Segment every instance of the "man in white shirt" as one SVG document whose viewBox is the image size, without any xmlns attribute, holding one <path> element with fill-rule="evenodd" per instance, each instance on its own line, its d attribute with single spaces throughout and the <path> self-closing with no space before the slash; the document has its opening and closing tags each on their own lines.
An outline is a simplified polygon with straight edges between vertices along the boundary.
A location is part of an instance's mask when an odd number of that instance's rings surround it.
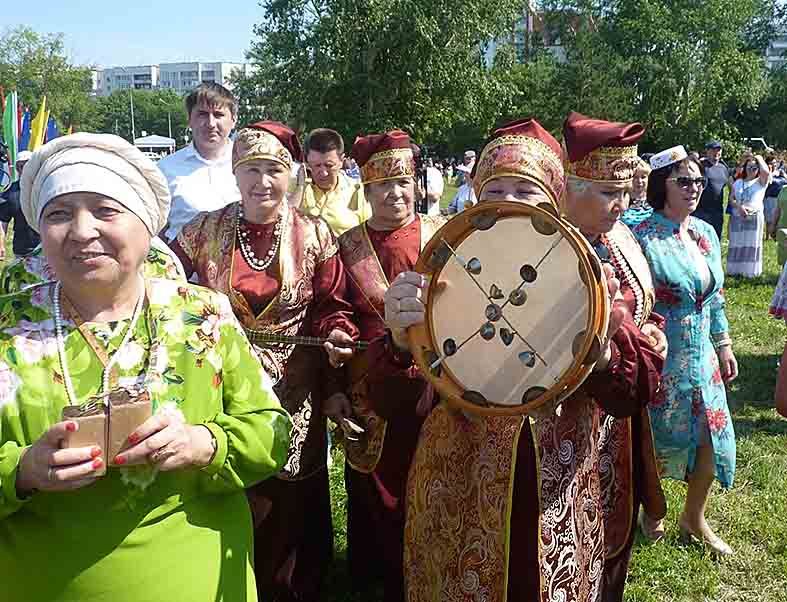
<svg viewBox="0 0 787 602">
<path fill-rule="evenodd" d="M 440 215 L 440 202 L 444 192 L 444 182 L 443 177 L 439 170 L 434 165 L 432 159 L 427 159 L 426 164 L 426 184 L 427 188 L 426 192 L 427 202 L 427 215 L 433 216 Z"/>
<path fill-rule="evenodd" d="M 187 96 L 185 101 L 193 137 L 192 143 L 157 163 L 167 179 L 172 197 L 172 205 L 163 237 L 167 240 L 173 240 L 183 227 L 199 213 L 214 211 L 241 199 L 231 166 L 232 144 L 229 136 L 236 125 L 238 108 L 236 99 L 225 87 L 215 83 L 203 83 Z"/>
</svg>

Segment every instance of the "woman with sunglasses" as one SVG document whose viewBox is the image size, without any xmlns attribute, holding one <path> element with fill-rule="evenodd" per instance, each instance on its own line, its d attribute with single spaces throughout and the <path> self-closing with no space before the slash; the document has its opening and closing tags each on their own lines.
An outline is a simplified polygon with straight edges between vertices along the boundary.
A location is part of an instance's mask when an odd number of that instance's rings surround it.
<svg viewBox="0 0 787 602">
<path fill-rule="evenodd" d="M 656 292 L 655 311 L 664 316 L 669 351 L 662 375 L 662 392 L 649 407 L 658 462 L 662 476 L 688 481 L 687 496 L 679 522 L 682 540 L 703 542 L 716 555 L 731 555 L 732 549 L 712 531 L 705 519 L 705 510 L 714 476 L 726 490 L 732 486 L 735 471 L 736 449 L 734 432 L 726 397 L 725 382 L 733 381 L 738 372 L 724 309 L 723 284 L 724 277 L 719 240 L 712 226 L 690 215 L 697 207 L 705 182 L 702 165 L 679 146 L 653 156 L 650 160 L 652 170 L 648 184 L 647 199 L 655 212 L 634 230 L 651 268 Z"/>
<path fill-rule="evenodd" d="M 729 245 L 727 259 L 727 275 L 738 275 L 746 277 L 756 277 L 762 274 L 762 251 L 765 222 L 764 209 L 764 200 L 771 176 L 770 171 L 761 155 L 757 155 L 744 161 L 741 178 L 735 180 L 730 204 L 732 209 L 729 225 Z"/>
</svg>

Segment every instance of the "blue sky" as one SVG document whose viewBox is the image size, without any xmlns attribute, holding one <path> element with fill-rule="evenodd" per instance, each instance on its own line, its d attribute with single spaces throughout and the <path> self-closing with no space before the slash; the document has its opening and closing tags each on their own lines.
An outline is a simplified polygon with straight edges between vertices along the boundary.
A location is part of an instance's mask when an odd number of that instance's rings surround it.
<svg viewBox="0 0 787 602">
<path fill-rule="evenodd" d="M 41 33 L 65 33 L 65 46 L 72 60 L 79 64 L 96 64 L 101 66 L 151 64 L 192 60 L 241 62 L 252 38 L 252 26 L 261 21 L 262 10 L 256 0 L 225 0 L 221 1 L 185 0 L 0 0 L 0 31 L 24 24 Z"/>
</svg>

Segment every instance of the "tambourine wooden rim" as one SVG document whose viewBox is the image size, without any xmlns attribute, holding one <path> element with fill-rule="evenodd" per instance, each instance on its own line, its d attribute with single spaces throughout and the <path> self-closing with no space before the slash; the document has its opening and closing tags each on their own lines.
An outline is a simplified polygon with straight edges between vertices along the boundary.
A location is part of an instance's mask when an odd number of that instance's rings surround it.
<svg viewBox="0 0 787 602">
<path fill-rule="evenodd" d="M 610 304 L 599 258 L 581 233 L 569 223 L 559 218 L 554 208 L 546 202 L 536 206 L 521 203 L 503 202 L 485 202 L 463 212 L 446 223 L 431 239 L 422 252 L 414 269 L 428 278 L 425 321 L 408 329 L 410 349 L 417 364 L 443 398 L 451 405 L 475 414 L 488 415 L 517 415 L 528 414 L 549 403 L 558 403 L 576 390 L 588 376 L 599 357 L 605 340 L 610 311 Z M 528 217 L 534 230 L 547 236 L 559 233 L 572 247 L 577 257 L 579 276 L 588 293 L 588 309 L 586 326 L 572 345 L 573 362 L 556 384 L 550 387 L 530 387 L 519 405 L 508 405 L 485 399 L 482 394 L 466 389 L 443 361 L 446 357 L 439 342 L 435 340 L 434 311 L 435 298 L 444 293 L 438 292 L 441 273 L 449 261 L 462 261 L 454 251 L 474 232 L 492 229 L 499 220 Z M 531 389 L 538 389 L 537 396 Z"/>
</svg>

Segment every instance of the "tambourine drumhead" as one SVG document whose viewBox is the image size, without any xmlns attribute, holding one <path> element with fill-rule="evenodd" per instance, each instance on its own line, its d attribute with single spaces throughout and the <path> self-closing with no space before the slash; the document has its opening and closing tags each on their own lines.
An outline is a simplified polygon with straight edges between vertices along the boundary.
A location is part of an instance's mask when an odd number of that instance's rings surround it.
<svg viewBox="0 0 787 602">
<path fill-rule="evenodd" d="M 490 414 L 523 414 L 568 395 L 582 383 L 598 358 L 609 319 L 609 302 L 598 258 L 582 235 L 572 226 L 557 218 L 551 209 L 516 203 L 483 203 L 454 217 L 435 234 L 420 256 L 415 269 L 431 278 L 428 291 L 425 323 L 409 328 L 410 346 L 417 363 L 446 400 L 471 412 Z"/>
</svg>

